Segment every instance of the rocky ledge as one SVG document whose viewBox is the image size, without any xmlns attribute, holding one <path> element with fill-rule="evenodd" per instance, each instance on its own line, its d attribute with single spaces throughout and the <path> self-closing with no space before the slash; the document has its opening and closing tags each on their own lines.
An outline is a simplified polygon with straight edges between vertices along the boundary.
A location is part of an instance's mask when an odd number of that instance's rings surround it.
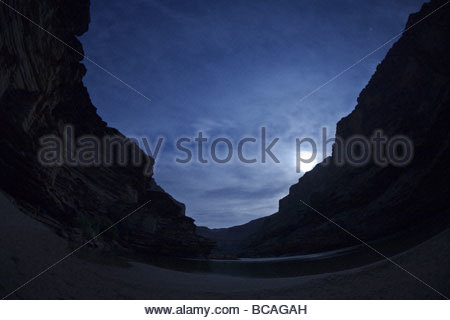
<svg viewBox="0 0 450 320">
<path fill-rule="evenodd" d="M 65 164 L 51 167 L 43 166 L 37 161 L 40 137 L 51 134 L 62 136 L 66 124 L 72 125 L 78 137 L 91 134 L 101 138 L 105 136 L 122 136 L 121 132 L 107 126 L 97 113 L 82 82 L 86 69 L 81 62 L 83 49 L 78 37 L 87 31 L 90 19 L 88 0 L 47 0 L 35 1 L 11 0 L 6 3 L 49 32 L 44 31 L 5 5 L 0 4 L 0 166 L 0 187 L 15 199 L 17 203 L 40 220 L 53 226 L 60 234 L 78 242 L 89 238 L 149 200 L 153 201 L 122 222 L 96 241 L 95 245 L 120 248 L 129 251 L 186 256 L 204 255 L 210 250 L 211 243 L 196 234 L 194 220 L 185 216 L 184 205 L 178 202 L 156 185 L 151 175 L 144 175 L 144 166 L 70 166 Z M 139 150 L 141 154 L 152 166 L 154 162 Z"/>
</svg>

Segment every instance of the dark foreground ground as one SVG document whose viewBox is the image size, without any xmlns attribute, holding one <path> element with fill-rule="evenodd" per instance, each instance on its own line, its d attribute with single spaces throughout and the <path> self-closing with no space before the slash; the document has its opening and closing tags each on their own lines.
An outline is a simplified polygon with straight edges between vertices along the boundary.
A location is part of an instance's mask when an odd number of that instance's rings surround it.
<svg viewBox="0 0 450 320">
<path fill-rule="evenodd" d="M 94 258 L 83 249 L 52 268 L 9 297 L 9 299 L 442 299 L 443 297 L 389 261 L 376 262 L 359 268 L 332 273 L 286 278 L 248 278 L 213 274 L 189 273 L 161 268 L 139 262 Z M 46 227 L 23 213 L 4 195 L 0 193 L 0 293 L 2 297 L 9 293 L 66 255 L 70 251 L 65 240 L 59 237 Z M 448 230 L 393 258 L 395 262 L 446 296 L 450 296 L 450 230 Z"/>
</svg>

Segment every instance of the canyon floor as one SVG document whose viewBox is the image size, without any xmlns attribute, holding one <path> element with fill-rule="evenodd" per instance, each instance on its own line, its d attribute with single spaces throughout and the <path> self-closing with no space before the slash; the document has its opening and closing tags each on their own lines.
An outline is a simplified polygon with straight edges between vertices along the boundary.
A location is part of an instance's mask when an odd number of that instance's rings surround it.
<svg viewBox="0 0 450 320">
<path fill-rule="evenodd" d="M 106 259 L 93 257 L 85 252 L 84 248 L 53 267 L 8 297 L 8 299 L 441 299 L 445 298 L 432 289 L 428 285 L 446 296 L 450 296 L 450 229 L 397 256 L 392 259 L 403 268 L 426 283 L 421 282 L 391 262 L 384 260 L 354 269 L 339 272 L 287 278 L 249 278 L 203 273 L 190 273 L 170 270 L 139 262 L 120 259 Z M 0 194 L 1 219 L 0 246 L 0 296 L 5 296 L 58 261 L 70 252 L 66 240 L 57 235 L 45 225 L 28 216 L 17 208 L 4 194 Z"/>
</svg>

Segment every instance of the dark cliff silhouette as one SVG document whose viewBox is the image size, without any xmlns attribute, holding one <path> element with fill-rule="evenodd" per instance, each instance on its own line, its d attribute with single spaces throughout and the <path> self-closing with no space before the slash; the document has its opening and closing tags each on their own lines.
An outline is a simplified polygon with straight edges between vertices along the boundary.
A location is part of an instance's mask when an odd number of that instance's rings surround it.
<svg viewBox="0 0 450 320">
<path fill-rule="evenodd" d="M 426 230 L 432 234 L 448 226 L 450 221 L 448 201 L 450 172 L 447 167 L 450 159 L 449 139 L 450 133 L 448 122 L 450 118 L 450 4 L 427 16 L 446 2 L 435 0 L 424 4 L 420 11 L 410 16 L 405 29 L 410 27 L 392 47 L 358 98 L 356 108 L 337 124 L 336 135 L 344 139 L 354 135 L 372 136 L 376 130 L 382 130 L 386 136 L 405 135 L 413 141 L 415 150 L 412 162 L 403 167 L 375 165 L 371 160 L 366 166 L 335 165 L 336 147 L 331 157 L 300 178 L 298 183 L 290 187 L 289 194 L 279 201 L 279 211 L 273 215 L 255 220 L 243 225 L 225 229 L 215 229 L 199 228 L 199 233 L 218 241 L 218 252 L 243 256 L 266 256 L 289 255 L 335 249 L 360 243 L 299 201 L 302 200 L 364 241 L 370 241 L 401 234 L 413 235 Z"/>
<path fill-rule="evenodd" d="M 0 5 L 0 142 L 1 156 L 0 186 L 28 211 L 36 214 L 36 218 L 58 229 L 59 233 L 74 241 L 85 241 L 150 199 L 151 204 L 141 209 L 104 235 L 107 245 L 151 253 L 191 256 L 207 253 L 211 243 L 196 235 L 193 219 L 185 216 L 185 207 L 156 185 L 152 178 L 144 175 L 144 166 L 102 166 L 89 167 L 64 165 L 52 167 L 46 167 L 39 164 L 37 158 L 40 136 L 52 134 L 62 137 L 65 124 L 72 124 L 76 137 L 91 134 L 101 138 L 108 135 L 122 136 L 120 132 L 107 126 L 97 113 L 82 82 L 86 69 L 81 63 L 83 48 L 77 37 L 87 32 L 90 19 L 88 0 L 62 1 L 45 0 L 41 1 L 6 1 L 14 8 L 68 45 L 62 43 L 4 5 Z M 153 165 L 154 161 L 139 151 L 143 157 Z"/>
</svg>

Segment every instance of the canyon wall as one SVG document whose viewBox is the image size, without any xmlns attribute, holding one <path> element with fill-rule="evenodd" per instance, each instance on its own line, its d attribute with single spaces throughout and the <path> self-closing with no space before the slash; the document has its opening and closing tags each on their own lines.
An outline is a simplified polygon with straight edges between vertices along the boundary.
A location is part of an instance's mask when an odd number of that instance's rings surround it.
<svg viewBox="0 0 450 320">
<path fill-rule="evenodd" d="M 90 1 L 45 0 L 35 1 L 16 0 L 5 2 L 26 17 L 0 3 L 0 140 L 1 156 L 0 187 L 22 207 L 36 218 L 52 226 L 62 235 L 74 241 L 81 242 L 89 238 L 149 200 L 153 201 L 116 226 L 102 237 L 103 241 L 97 240 L 93 245 L 119 247 L 128 251 L 188 256 L 203 255 L 209 251 L 211 243 L 196 234 L 193 219 L 185 216 L 185 207 L 160 188 L 151 176 L 144 175 L 144 162 L 141 166 L 125 165 L 72 166 L 65 164 L 58 166 L 42 166 L 37 160 L 40 136 L 52 134 L 62 137 L 65 125 L 72 125 L 77 137 L 90 134 L 101 138 L 105 136 L 123 136 L 118 130 L 109 127 L 97 113 L 82 82 L 86 69 L 81 62 L 83 49 L 77 37 L 88 31 Z M 141 156 L 153 166 L 153 160 L 139 150 Z M 26 19 L 34 21 L 39 27 Z M 148 119 L 151 126 L 152 119 Z"/>
<path fill-rule="evenodd" d="M 385 136 L 406 135 L 414 143 L 414 158 L 407 166 L 378 166 L 372 161 L 363 166 L 336 165 L 336 147 L 331 157 L 300 178 L 298 183 L 290 187 L 289 194 L 279 201 L 279 211 L 275 214 L 234 228 L 210 230 L 202 228 L 198 231 L 208 237 L 218 241 L 219 251 L 244 256 L 266 256 L 296 254 L 328 250 L 359 244 L 355 239 L 301 202 L 303 201 L 362 240 L 372 241 L 403 233 L 411 235 L 419 232 L 423 229 L 437 230 L 449 225 L 450 211 L 448 204 L 450 173 L 448 169 L 450 157 L 450 131 L 448 122 L 450 118 L 450 4 L 427 16 L 446 2 L 435 0 L 424 4 L 420 11 L 410 16 L 405 29 L 409 28 L 392 47 L 358 98 L 356 107 L 351 113 L 337 123 L 336 135 L 344 139 L 354 135 L 372 136 L 376 130 L 382 130 Z"/>
</svg>

